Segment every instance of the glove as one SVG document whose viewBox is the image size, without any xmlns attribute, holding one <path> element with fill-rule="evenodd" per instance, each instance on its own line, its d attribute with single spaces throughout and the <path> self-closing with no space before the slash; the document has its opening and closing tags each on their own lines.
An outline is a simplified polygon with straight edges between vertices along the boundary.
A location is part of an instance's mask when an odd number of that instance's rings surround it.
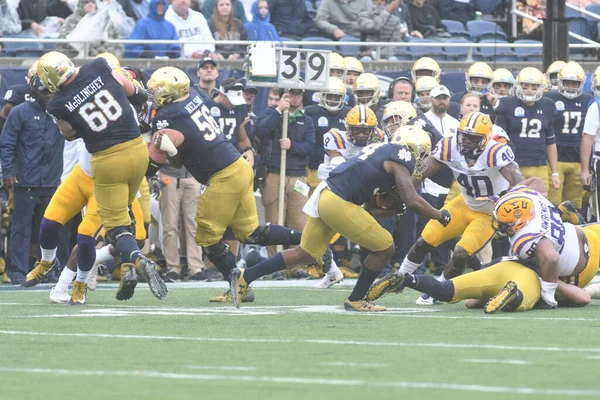
<svg viewBox="0 0 600 400">
<path fill-rule="evenodd" d="M 437 221 L 444 227 L 448 226 L 448 225 L 451 221 L 451 214 L 446 210 L 442 209 L 441 211 L 442 217 Z"/>
<path fill-rule="evenodd" d="M 397 208 L 396 207 L 397 215 L 401 215 L 400 216 L 405 214 L 407 210 L 407 207 L 405 203 L 404 202 L 400 202 Z"/>
<path fill-rule="evenodd" d="M 171 157 L 175 156 L 178 152 L 177 148 L 175 146 L 168 136 L 168 135 L 164 134 L 162 135 L 157 135 L 154 139 L 154 143 L 155 147 L 158 143 L 158 146 L 157 146 L 160 150 L 164 151 Z"/>
<path fill-rule="evenodd" d="M 161 178 L 157 176 L 153 176 L 149 178 L 149 185 L 150 193 L 154 199 L 159 200 L 162 195 L 162 190 L 165 186 L 169 184 L 169 178 L 165 176 Z"/>
</svg>

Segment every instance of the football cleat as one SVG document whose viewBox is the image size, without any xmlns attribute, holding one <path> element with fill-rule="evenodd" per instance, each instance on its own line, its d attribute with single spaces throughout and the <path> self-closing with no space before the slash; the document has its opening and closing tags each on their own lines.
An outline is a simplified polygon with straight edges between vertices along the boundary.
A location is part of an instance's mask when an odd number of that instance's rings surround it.
<svg viewBox="0 0 600 400">
<path fill-rule="evenodd" d="M 600 299 L 600 283 L 593 283 L 595 284 L 591 284 L 584 288 L 585 291 L 589 294 L 592 299 Z"/>
<path fill-rule="evenodd" d="M 69 305 L 81 305 L 85 304 L 86 300 L 86 296 L 87 288 L 86 282 L 80 282 L 75 280 L 73 284 L 73 289 L 71 297 L 69 301 Z"/>
<path fill-rule="evenodd" d="M 232 295 L 231 294 L 231 290 L 229 289 L 222 295 L 216 296 L 209 299 L 209 302 L 230 303 L 233 303 Z M 242 298 L 242 303 L 247 302 L 252 302 L 255 300 L 255 296 L 253 291 L 252 288 L 248 288 L 248 290 L 246 293 Z"/>
<path fill-rule="evenodd" d="M 116 294 L 116 300 L 128 300 L 134 295 L 134 291 L 137 284 L 137 277 L 135 269 L 134 264 L 130 263 L 123 263 L 120 268 L 120 284 Z"/>
<path fill-rule="evenodd" d="M 306 268 L 306 272 L 309 276 L 309 279 L 319 279 L 323 277 L 323 272 L 319 266 L 314 264 L 312 265 L 311 265 Z"/>
<path fill-rule="evenodd" d="M 35 263 L 34 269 L 27 274 L 26 279 L 22 286 L 27 287 L 32 287 L 40 283 L 49 272 L 59 265 L 56 258 L 51 262 L 41 260 Z"/>
<path fill-rule="evenodd" d="M 344 303 L 344 309 L 348 311 L 365 312 L 376 312 L 387 311 L 386 307 L 376 305 L 369 301 L 365 299 L 353 302 L 348 299 L 346 299 Z"/>
<path fill-rule="evenodd" d="M 423 295 L 419 297 L 416 301 L 417 306 L 418 305 L 427 306 L 438 304 L 439 302 L 431 296 L 427 294 L 423 294 Z"/>
<path fill-rule="evenodd" d="M 366 294 L 365 299 L 369 301 L 373 301 L 381 297 L 390 292 L 394 292 L 399 293 L 403 288 L 405 279 L 404 274 L 400 273 L 392 273 L 379 280 L 373 283 Z"/>
<path fill-rule="evenodd" d="M 334 284 L 342 282 L 344 278 L 344 276 L 342 272 L 336 265 L 335 270 L 333 266 L 330 270 L 317 284 L 313 285 L 313 288 L 322 289 L 326 289 L 334 285 Z"/>
<path fill-rule="evenodd" d="M 154 296 L 160 300 L 162 300 L 166 298 L 168 294 L 168 290 L 167 286 L 158 273 L 155 263 L 150 259 L 142 256 L 135 262 L 135 269 L 148 284 L 151 292 Z"/>
<path fill-rule="evenodd" d="M 99 264 L 95 263 L 92 268 L 88 277 L 87 286 L 88 290 L 93 291 L 95 290 L 97 285 L 98 271 Z"/>
<path fill-rule="evenodd" d="M 558 205 L 557 209 L 558 208 L 562 221 L 570 223 L 574 225 L 580 225 L 585 223 L 583 216 L 579 212 L 572 202 L 567 200 Z"/>
<path fill-rule="evenodd" d="M 518 289 L 517 284 L 513 281 L 509 281 L 500 292 L 495 296 L 490 299 L 486 304 L 483 311 L 487 314 L 491 314 L 496 313 L 500 311 L 513 301 L 517 294 Z"/>
<path fill-rule="evenodd" d="M 230 272 L 231 283 L 230 285 L 232 297 L 232 301 L 235 307 L 238 309 L 243 298 L 247 294 L 249 290 L 249 286 L 246 282 L 244 278 L 244 268 L 235 268 Z"/>
<path fill-rule="evenodd" d="M 50 302 L 56 304 L 68 304 L 71 298 L 71 297 L 68 293 L 68 292 L 67 288 L 62 289 L 55 287 L 53 287 L 50 293 L 49 298 Z"/>
<path fill-rule="evenodd" d="M 340 267 L 339 268 L 342 273 L 344 278 L 347 279 L 354 279 L 358 278 L 359 274 L 348 267 L 344 266 Z"/>
</svg>

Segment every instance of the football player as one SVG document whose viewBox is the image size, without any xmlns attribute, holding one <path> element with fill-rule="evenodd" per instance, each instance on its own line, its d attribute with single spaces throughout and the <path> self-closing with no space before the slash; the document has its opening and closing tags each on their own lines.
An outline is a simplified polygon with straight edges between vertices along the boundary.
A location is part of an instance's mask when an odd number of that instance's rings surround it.
<svg viewBox="0 0 600 400">
<path fill-rule="evenodd" d="M 373 73 L 362 73 L 356 80 L 353 89 L 354 100 L 356 105 L 362 104 L 368 107 L 376 113 L 381 109 L 384 109 L 380 99 L 381 91 L 380 81 Z"/>
<path fill-rule="evenodd" d="M 550 85 L 548 88 L 550 90 L 558 90 L 558 74 L 562 68 L 562 67 L 566 65 L 565 61 L 558 60 L 554 62 L 547 68 L 545 76 Z"/>
<path fill-rule="evenodd" d="M 37 72 L 44 85 L 55 94 L 48 105 L 47 112 L 54 116 L 62 134 L 68 140 L 82 138 L 91 157 L 91 168 L 98 211 L 107 232 L 107 236 L 120 254 L 128 272 L 122 275 L 122 283 L 117 294 L 126 298 L 132 295 L 136 280 L 135 271 L 140 273 L 148 283 L 154 296 L 163 300 L 169 291 L 157 272 L 155 263 L 143 255 L 132 231 L 129 206 L 136 197 L 147 168 L 148 149 L 141 136 L 133 105 L 147 102 L 147 96 L 145 90 L 111 68 L 103 58 L 95 59 L 78 69 L 69 58 L 58 52 L 48 52 L 39 59 Z M 40 244 L 42 248 L 42 258 L 36 267 L 40 267 L 45 275 L 56 263 L 56 248 L 58 244 L 60 223 L 46 219 L 42 223 L 46 233 L 40 233 Z M 77 276 L 82 281 L 77 297 L 85 292 L 88 270 Z"/>
<path fill-rule="evenodd" d="M 345 79 L 346 67 L 344 57 L 337 53 L 332 52 L 329 59 L 330 71 L 330 77 L 335 77 L 341 79 L 343 82 Z"/>
<path fill-rule="evenodd" d="M 435 78 L 428 76 L 423 76 L 418 78 L 415 85 L 415 89 L 418 99 L 415 103 L 416 107 L 422 112 L 424 113 L 430 110 L 431 104 L 430 91 L 435 87 L 439 86 L 439 82 Z"/>
<path fill-rule="evenodd" d="M 579 179 L 581 173 L 580 158 L 580 147 L 585 118 L 587 113 L 588 105 L 593 98 L 591 94 L 583 92 L 586 76 L 582 67 L 577 62 L 571 61 L 563 66 L 558 74 L 558 90 L 547 92 L 544 96 L 549 98 L 556 104 L 557 116 L 554 122 L 554 127 L 558 157 L 558 177 L 562 187 L 558 190 L 550 187 L 548 191 L 548 198 L 555 206 L 566 200 L 572 201 L 576 208 L 581 209 L 581 204 L 583 193 L 583 187 Z"/>
<path fill-rule="evenodd" d="M 364 68 L 362 64 L 359 60 L 354 57 L 344 57 L 345 68 L 345 72 L 344 76 L 345 78 L 345 82 L 348 88 L 352 91 L 355 83 L 358 77 L 364 72 Z"/>
<path fill-rule="evenodd" d="M 411 180 L 412 173 L 421 174 L 425 167 L 423 158 L 430 154 L 430 139 L 426 132 L 413 126 L 399 128 L 389 144 L 382 143 L 369 145 L 357 156 L 335 168 L 311 196 L 304 209 L 310 217 L 304 231 L 300 245 L 293 249 L 286 250 L 248 269 L 236 268 L 232 273 L 231 287 L 235 305 L 240 306 L 238 301 L 248 290 L 248 284 L 269 273 L 299 264 L 307 264 L 322 257 L 331 239 L 338 233 L 370 251 L 366 259 L 353 291 L 344 303 L 345 310 L 354 311 L 386 311 L 385 307 L 375 305 L 364 298 L 371 283 L 375 280 L 394 252 L 393 236 L 381 226 L 373 217 L 397 214 L 405 206 L 438 221 L 445 226 L 451 222 L 450 213 L 433 208 L 417 194 Z"/>
<path fill-rule="evenodd" d="M 560 183 L 558 168 L 558 159 L 554 123 L 557 114 L 554 102 L 549 98 L 542 97 L 544 92 L 544 75 L 534 67 L 526 67 L 520 71 L 516 79 L 515 96 L 511 96 L 500 99 L 496 112 L 497 117 L 495 123 L 507 132 L 515 147 L 515 160 L 519 165 L 524 177 L 538 177 L 542 179 L 546 188 L 550 187 L 548 163 L 551 171 L 551 182 L 554 189 L 559 189 Z"/>
<path fill-rule="evenodd" d="M 467 71 L 465 83 L 466 87 L 466 93 L 461 93 L 452 97 L 452 101 L 460 103 L 463 97 L 467 93 L 472 93 L 477 95 L 481 98 L 480 108 L 480 112 L 488 115 L 493 123 L 495 119 L 494 104 L 497 99 L 493 93 L 491 93 L 492 86 L 493 72 L 490 66 L 484 62 L 477 62 L 472 64 Z"/>
<path fill-rule="evenodd" d="M 491 92 L 495 95 L 497 99 L 501 99 L 500 98 L 514 95 L 515 79 L 512 73 L 508 70 L 504 68 L 499 68 L 493 71 Z"/>
<path fill-rule="evenodd" d="M 168 159 L 173 166 L 185 166 L 195 179 L 207 188 L 198 201 L 196 220 L 197 224 L 196 241 L 203 249 L 204 253 L 223 275 L 226 280 L 230 280 L 230 274 L 236 263 L 236 258 L 222 239 L 227 227 L 231 227 L 237 240 L 245 244 L 272 245 L 294 245 L 300 242 L 301 233 L 279 225 L 269 224 L 259 226 L 253 187 L 254 177 L 252 167 L 226 138 L 203 100 L 195 90 L 190 90 L 190 79 L 182 70 L 172 67 L 161 67 L 153 73 L 148 83 L 157 112 L 153 122 L 153 142 L 149 149 L 150 159 L 147 174 L 152 176 Z"/>
<path fill-rule="evenodd" d="M 420 57 L 413 65 L 411 72 L 412 81 L 416 84 L 418 79 L 423 76 L 430 76 L 434 78 L 439 82 L 441 75 L 441 69 L 438 63 L 433 59 L 429 57 Z"/>
<path fill-rule="evenodd" d="M 36 75 L 37 65 L 37 61 L 30 66 L 26 79 L 26 84 L 17 84 L 10 87 L 4 95 L 4 99 L 5 103 L 0 110 L 0 132 L 1 132 L 5 123 L 6 119 L 12 108 L 26 101 L 33 101 L 31 94 L 31 79 Z"/>
<path fill-rule="evenodd" d="M 462 274 L 467 264 L 473 256 L 487 244 L 494 234 L 491 224 L 491 212 L 494 206 L 485 200 L 486 196 L 497 195 L 524 180 L 518 166 L 514 161 L 514 155 L 509 146 L 491 139 L 492 131 L 492 124 L 488 116 L 478 111 L 466 115 L 460 122 L 456 136 L 444 138 L 436 146 L 431 156 L 427 161 L 427 168 L 423 174 L 414 177 L 418 182 L 435 174 L 446 164 L 451 170 L 460 186 L 461 194 L 445 205 L 443 209 L 460 218 L 455 218 L 444 230 L 437 221 L 430 221 L 424 228 L 422 233 L 405 258 L 400 268 L 400 274 L 413 273 L 421 264 L 429 252 L 443 243 L 462 235 L 455 247 L 450 262 L 439 279 L 443 281 Z M 377 290 L 384 291 L 396 278 L 396 274 L 390 274 L 379 282 Z"/>
</svg>

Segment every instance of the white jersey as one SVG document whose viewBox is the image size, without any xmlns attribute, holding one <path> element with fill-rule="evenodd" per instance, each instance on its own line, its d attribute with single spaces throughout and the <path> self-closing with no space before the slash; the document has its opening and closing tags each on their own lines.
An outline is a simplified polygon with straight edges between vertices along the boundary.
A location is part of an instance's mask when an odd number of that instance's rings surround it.
<svg viewBox="0 0 600 400">
<path fill-rule="evenodd" d="M 532 199 L 534 203 L 534 218 L 525 226 L 509 239 L 513 253 L 520 259 L 526 259 L 533 258 L 536 245 L 542 238 L 546 238 L 551 242 L 553 247 L 559 254 L 559 276 L 564 277 L 570 276 L 577 265 L 580 257 L 580 248 L 575 226 L 569 223 L 564 223 L 557 208 L 548 200 L 533 190 L 521 189 L 520 191 L 523 196 Z"/>
<path fill-rule="evenodd" d="M 329 177 L 329 173 L 336 167 L 331 164 L 331 159 L 328 154 L 329 150 L 339 152 L 344 159 L 347 160 L 359 154 L 366 146 L 360 147 L 355 145 L 349 140 L 348 140 L 346 131 L 336 129 L 332 129 L 326 133 L 323 138 L 323 143 L 325 151 L 324 162 L 319 166 L 317 175 L 320 180 L 325 180 Z M 378 128 L 375 133 L 380 137 L 381 141 L 385 141 L 385 136 L 382 131 Z"/>
<path fill-rule="evenodd" d="M 494 205 L 490 201 L 476 198 L 494 195 L 498 195 L 509 187 L 509 182 L 500 174 L 500 169 L 514 162 L 514 154 L 508 145 L 490 140 L 482 153 L 471 166 L 457 148 L 457 136 L 450 136 L 439 141 L 433 151 L 432 156 L 439 161 L 447 165 L 453 172 L 455 178 L 460 185 L 460 189 L 466 204 L 470 209 L 477 212 L 488 213 L 493 211 Z"/>
<path fill-rule="evenodd" d="M 80 153 L 79 156 L 79 163 L 80 167 L 86 175 L 90 176 L 91 178 L 91 159 L 92 155 L 86 150 L 88 149 L 83 148 Z"/>
</svg>

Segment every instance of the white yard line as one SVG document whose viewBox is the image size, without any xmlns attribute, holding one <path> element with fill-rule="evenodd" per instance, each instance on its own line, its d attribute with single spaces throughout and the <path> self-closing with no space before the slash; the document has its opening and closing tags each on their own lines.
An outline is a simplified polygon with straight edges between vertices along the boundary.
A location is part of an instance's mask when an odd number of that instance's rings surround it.
<svg viewBox="0 0 600 400">
<path fill-rule="evenodd" d="M 584 359 L 593 360 L 600 360 L 600 355 L 592 355 L 588 356 L 584 356 Z"/>
<path fill-rule="evenodd" d="M 126 377 L 136 377 L 141 378 L 204 381 L 227 381 L 229 385 L 244 383 L 261 383 L 335 386 L 352 387 L 387 388 L 400 388 L 430 390 L 449 390 L 463 392 L 497 393 L 530 395 L 594 396 L 600 396 L 600 390 L 585 390 L 553 388 L 516 387 L 457 384 L 450 384 L 435 382 L 417 382 L 331 379 L 300 377 L 254 376 L 238 376 L 210 374 L 167 373 L 158 371 L 140 370 L 117 371 L 111 370 L 52 369 L 36 368 L 22 368 L 0 367 L 0 372 L 26 374 L 39 374 L 61 376 L 68 378 L 75 376 Z"/>
<path fill-rule="evenodd" d="M 392 365 L 388 363 L 368 363 L 346 362 L 339 362 L 335 361 L 337 362 L 321 362 L 320 365 L 328 366 L 351 367 L 360 367 L 373 368 L 388 367 Z"/>
<path fill-rule="evenodd" d="M 229 342 L 264 343 L 268 344 L 275 343 L 303 343 L 333 345 L 344 345 L 395 347 L 451 348 L 470 349 L 479 349 L 509 351 L 559 352 L 573 352 L 600 353 L 600 348 L 553 347 L 535 346 L 521 346 L 490 344 L 484 344 L 470 343 L 464 344 L 454 343 L 425 343 L 403 342 L 380 342 L 345 340 L 307 339 L 248 338 L 218 338 L 175 336 L 149 335 L 116 334 L 100 333 L 60 333 L 27 331 L 7 330 L 0 330 L 0 334 L 23 336 L 76 337 L 87 338 L 124 339 L 161 340 L 181 341 L 204 342 Z"/>
<path fill-rule="evenodd" d="M 532 363 L 531 361 L 521 360 L 514 360 L 492 359 L 462 359 L 458 361 L 467 363 L 486 364 L 498 364 L 521 365 L 531 365 Z"/>
<path fill-rule="evenodd" d="M 256 371 L 257 369 L 256 367 L 248 366 L 217 366 L 195 365 L 186 365 L 185 367 L 190 369 L 203 370 L 210 370 L 233 371 Z"/>
</svg>

